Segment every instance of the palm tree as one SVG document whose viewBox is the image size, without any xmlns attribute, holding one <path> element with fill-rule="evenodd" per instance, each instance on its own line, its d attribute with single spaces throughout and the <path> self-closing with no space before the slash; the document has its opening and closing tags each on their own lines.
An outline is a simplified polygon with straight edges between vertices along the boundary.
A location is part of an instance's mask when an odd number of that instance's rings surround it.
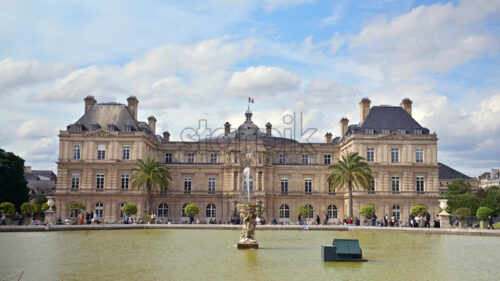
<svg viewBox="0 0 500 281">
<path fill-rule="evenodd" d="M 368 189 L 371 187 L 373 178 L 370 167 L 363 157 L 354 152 L 350 152 L 345 155 L 342 155 L 342 159 L 328 167 L 333 170 L 327 179 L 330 189 L 335 192 L 338 188 L 339 190 L 347 187 L 349 195 L 349 216 L 353 217 L 353 203 L 352 196 L 353 184 L 364 189 Z"/>
<path fill-rule="evenodd" d="M 151 214 L 152 205 L 152 201 L 151 194 L 152 190 L 160 190 L 163 188 L 168 189 L 169 183 L 171 180 L 170 171 L 168 167 L 155 158 L 151 158 L 147 157 L 145 160 L 139 159 L 136 161 L 135 166 L 132 170 L 133 173 L 131 178 L 132 188 L 142 188 L 144 185 L 148 194 L 147 203 L 147 215 Z"/>
</svg>

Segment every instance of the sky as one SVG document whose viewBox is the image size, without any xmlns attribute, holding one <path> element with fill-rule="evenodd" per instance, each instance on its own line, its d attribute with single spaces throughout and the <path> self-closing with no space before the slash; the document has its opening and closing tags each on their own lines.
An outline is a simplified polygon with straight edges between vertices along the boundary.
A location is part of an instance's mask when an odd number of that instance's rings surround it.
<svg viewBox="0 0 500 281">
<path fill-rule="evenodd" d="M 339 120 L 346 116 L 352 125 L 359 122 L 359 101 L 364 97 L 370 98 L 373 105 L 399 105 L 403 97 L 413 100 L 413 116 L 421 125 L 438 134 L 438 160 L 470 176 L 476 176 L 500 165 L 500 1 L 490 0 L 460 1 L 413 1 L 401 0 L 361 1 L 283 0 L 135 1 L 6 1 L 0 3 L 0 148 L 20 155 L 35 169 L 55 169 L 58 153 L 58 132 L 84 115 L 84 97 L 92 94 L 98 102 L 126 102 L 127 96 L 136 95 L 139 101 L 139 120 L 145 120 L 152 114 L 158 119 L 157 132 L 170 131 L 172 140 L 181 140 L 184 128 L 192 128 L 201 133 L 222 127 L 227 120 L 235 127 L 242 123 L 249 96 L 256 101 L 251 106 L 254 122 L 262 127 L 270 121 L 277 130 L 284 130 L 294 124 L 296 139 L 322 142 L 327 131 L 340 136 Z M 315 134 L 301 134 L 308 129 Z"/>
</svg>

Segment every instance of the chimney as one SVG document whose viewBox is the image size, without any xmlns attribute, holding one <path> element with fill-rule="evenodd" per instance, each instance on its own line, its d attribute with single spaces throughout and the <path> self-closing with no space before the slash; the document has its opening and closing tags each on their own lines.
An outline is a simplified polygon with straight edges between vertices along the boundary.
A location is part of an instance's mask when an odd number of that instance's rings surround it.
<svg viewBox="0 0 500 281">
<path fill-rule="evenodd" d="M 31 173 L 32 169 L 32 167 L 30 166 L 25 166 L 24 168 L 24 172 L 27 173 Z"/>
<path fill-rule="evenodd" d="M 362 99 L 359 104 L 360 106 L 360 124 L 362 124 L 365 120 L 368 115 L 370 110 L 370 106 L 371 102 L 370 99 L 369 99 L 365 97 L 365 98 Z"/>
<path fill-rule="evenodd" d="M 413 102 L 408 98 L 404 98 L 406 99 L 403 99 L 400 105 L 411 117 L 412 114 L 412 104 Z"/>
<path fill-rule="evenodd" d="M 331 143 L 332 141 L 332 134 L 331 132 L 327 132 L 325 135 L 325 139 L 326 143 Z"/>
<path fill-rule="evenodd" d="M 95 100 L 94 96 L 88 95 L 90 96 L 88 96 L 84 99 L 85 105 L 85 113 L 86 113 L 96 104 L 96 100 Z"/>
<path fill-rule="evenodd" d="M 164 142 L 169 142 L 170 134 L 168 131 L 164 131 L 166 132 L 163 132 L 163 138 Z"/>
<path fill-rule="evenodd" d="M 153 116 L 149 116 L 148 119 L 148 124 L 150 128 L 151 132 L 152 130 L 153 135 L 156 135 L 156 121 L 157 121 L 155 117 Z"/>
<path fill-rule="evenodd" d="M 266 135 L 268 136 L 272 136 L 272 125 L 269 121 L 266 125 Z"/>
<path fill-rule="evenodd" d="M 139 103 L 138 99 L 134 96 L 129 96 L 131 97 L 127 98 L 128 106 L 128 108 L 134 119 L 135 120 L 137 121 L 138 107 L 138 103 Z"/>
<path fill-rule="evenodd" d="M 228 122 L 227 121 L 224 125 L 224 130 L 225 128 L 224 135 L 227 136 L 228 136 L 230 132 L 230 130 L 231 124 Z"/>
<path fill-rule="evenodd" d="M 346 134 L 348 127 L 349 120 L 345 117 L 340 120 L 340 130 L 341 128 L 340 132 L 341 136 L 340 136 L 341 138 Z"/>
</svg>

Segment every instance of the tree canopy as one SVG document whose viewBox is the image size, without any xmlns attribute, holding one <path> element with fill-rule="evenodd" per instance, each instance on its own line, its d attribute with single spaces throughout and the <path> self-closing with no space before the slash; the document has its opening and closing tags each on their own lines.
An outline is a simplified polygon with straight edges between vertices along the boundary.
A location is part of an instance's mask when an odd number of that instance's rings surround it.
<svg viewBox="0 0 500 281">
<path fill-rule="evenodd" d="M 13 203 L 9 202 L 2 202 L 0 205 L 0 213 L 1 213 L 5 214 L 9 216 L 14 215 L 16 211 L 15 206 Z"/>
<path fill-rule="evenodd" d="M 132 203 L 127 203 L 123 208 L 122 210 L 124 214 L 130 215 L 134 215 L 137 214 L 138 210 L 136 205 Z"/>
<path fill-rule="evenodd" d="M 27 215 L 32 215 L 40 212 L 40 208 L 39 205 L 33 202 L 26 202 L 21 205 L 21 210 L 22 214 Z"/>
<path fill-rule="evenodd" d="M 486 207 L 479 207 L 476 213 L 476 217 L 479 219 L 484 220 L 488 218 L 489 216 L 493 215 L 493 211 L 490 208 Z"/>
<path fill-rule="evenodd" d="M 185 214 L 189 216 L 195 216 L 199 214 L 199 207 L 194 204 L 190 204 L 185 207 Z"/>
<path fill-rule="evenodd" d="M 27 183 L 24 178 L 24 159 L 23 159 L 11 152 L 6 152 L 2 149 L 0 149 L 0 202 L 13 202 L 19 210 L 21 204 L 28 201 L 28 192 Z"/>
<path fill-rule="evenodd" d="M 304 206 L 300 206 L 297 211 L 299 215 L 303 218 L 307 218 L 311 216 L 312 214 L 312 210 L 308 207 L 310 206 L 305 205 Z"/>
<path fill-rule="evenodd" d="M 374 215 L 376 210 L 374 205 L 366 205 L 361 208 L 359 213 L 361 216 L 370 217 Z"/>
<path fill-rule="evenodd" d="M 417 205 L 413 207 L 412 207 L 410 211 L 410 215 L 411 214 L 419 216 L 424 216 L 428 209 L 425 206 L 421 205 Z"/>
</svg>

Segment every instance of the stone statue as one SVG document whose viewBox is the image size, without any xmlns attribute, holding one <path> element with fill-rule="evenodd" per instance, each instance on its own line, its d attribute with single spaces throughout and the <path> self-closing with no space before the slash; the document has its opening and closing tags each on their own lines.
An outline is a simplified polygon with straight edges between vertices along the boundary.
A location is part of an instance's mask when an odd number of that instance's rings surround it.
<svg viewBox="0 0 500 281">
<path fill-rule="evenodd" d="M 255 233 L 256 221 L 257 214 L 256 213 L 256 207 L 258 206 L 252 205 L 239 205 L 240 213 L 240 217 L 242 220 L 242 228 L 240 236 L 240 240 L 238 244 L 238 248 L 257 248 L 258 246 L 257 242 L 254 237 Z"/>
</svg>

